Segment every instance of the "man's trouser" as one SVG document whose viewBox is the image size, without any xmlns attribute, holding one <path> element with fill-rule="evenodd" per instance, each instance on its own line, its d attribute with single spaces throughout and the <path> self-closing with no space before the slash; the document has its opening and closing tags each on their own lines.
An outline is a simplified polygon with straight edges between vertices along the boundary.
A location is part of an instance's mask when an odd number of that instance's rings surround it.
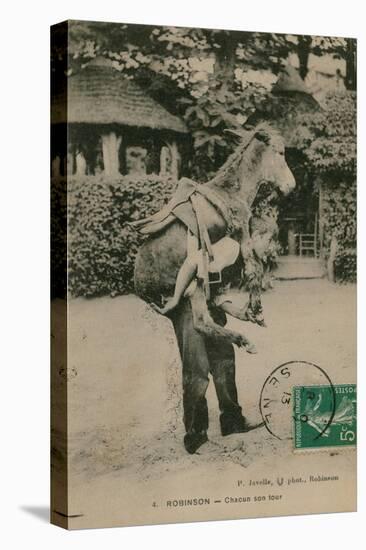
<svg viewBox="0 0 366 550">
<path fill-rule="evenodd" d="M 226 434 L 239 431 L 243 427 L 244 421 L 238 401 L 237 390 L 235 380 L 235 358 L 233 345 L 221 339 L 206 338 L 194 329 L 191 307 L 189 299 L 183 299 L 174 312 L 172 319 L 177 339 L 183 366 L 183 395 L 184 421 L 186 432 L 190 434 L 205 432 L 208 427 L 208 410 L 205 396 L 209 381 L 208 374 L 212 374 L 221 413 L 220 420 L 222 433 Z M 210 312 L 214 320 L 223 327 L 226 323 L 226 316 L 223 311 L 216 308 Z"/>
</svg>

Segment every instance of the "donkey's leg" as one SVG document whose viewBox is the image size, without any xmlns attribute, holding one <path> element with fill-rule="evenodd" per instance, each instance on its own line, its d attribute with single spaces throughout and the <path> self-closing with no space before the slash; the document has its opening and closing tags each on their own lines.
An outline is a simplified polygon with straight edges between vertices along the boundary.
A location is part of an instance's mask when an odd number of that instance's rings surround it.
<svg viewBox="0 0 366 550">
<path fill-rule="evenodd" d="M 233 317 L 238 319 L 242 321 L 248 321 L 247 311 L 247 307 L 240 307 L 236 305 L 231 302 L 223 302 L 219 307 L 226 313 L 227 313 Z M 245 347 L 247 352 L 253 354 L 258 353 L 255 344 L 251 342 L 248 338 Z"/>
<path fill-rule="evenodd" d="M 237 345 L 239 347 L 244 347 L 252 345 L 245 336 L 235 331 L 226 328 L 219 325 L 214 321 L 209 312 L 202 283 L 199 279 L 196 289 L 190 298 L 193 317 L 193 325 L 196 330 L 203 335 L 212 338 L 223 339 Z"/>
</svg>

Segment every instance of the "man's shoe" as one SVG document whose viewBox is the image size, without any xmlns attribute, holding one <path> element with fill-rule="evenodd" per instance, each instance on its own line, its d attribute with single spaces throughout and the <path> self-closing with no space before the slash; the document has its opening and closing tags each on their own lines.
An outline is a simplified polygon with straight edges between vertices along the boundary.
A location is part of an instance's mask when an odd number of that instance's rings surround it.
<svg viewBox="0 0 366 550">
<path fill-rule="evenodd" d="M 253 423 L 248 422 L 245 418 L 240 422 L 233 422 L 229 423 L 221 422 L 221 432 L 223 436 L 225 436 L 237 433 L 246 433 L 253 430 L 264 426 L 265 423 L 263 421 L 259 423 Z"/>
<path fill-rule="evenodd" d="M 193 454 L 197 451 L 199 447 L 208 441 L 208 439 L 206 431 L 201 431 L 203 432 L 195 433 L 187 433 L 184 437 L 184 446 L 186 450 L 189 454 Z"/>
</svg>

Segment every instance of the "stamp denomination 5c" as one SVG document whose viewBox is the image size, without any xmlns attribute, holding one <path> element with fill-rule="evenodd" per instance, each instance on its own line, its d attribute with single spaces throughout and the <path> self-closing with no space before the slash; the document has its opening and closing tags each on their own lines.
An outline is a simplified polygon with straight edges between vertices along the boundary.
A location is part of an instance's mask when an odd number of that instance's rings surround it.
<svg viewBox="0 0 366 550">
<path fill-rule="evenodd" d="M 293 388 L 294 436 L 295 449 L 304 449 L 341 446 L 356 446 L 357 440 L 357 420 L 356 416 L 357 390 L 355 384 L 333 385 L 333 391 L 327 386 L 320 385 L 316 386 L 297 386 Z"/>
</svg>

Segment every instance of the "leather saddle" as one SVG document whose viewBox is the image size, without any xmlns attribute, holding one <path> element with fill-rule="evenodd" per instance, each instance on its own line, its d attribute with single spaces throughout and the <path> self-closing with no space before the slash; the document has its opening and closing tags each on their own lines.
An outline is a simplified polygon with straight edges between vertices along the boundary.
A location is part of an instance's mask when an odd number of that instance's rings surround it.
<svg viewBox="0 0 366 550">
<path fill-rule="evenodd" d="M 131 223 L 141 234 L 148 235 L 159 232 L 178 218 L 186 225 L 192 233 L 198 236 L 198 228 L 197 221 L 192 208 L 191 197 L 197 190 L 197 184 L 187 178 L 182 178 L 179 182 L 176 190 L 169 202 L 158 212 L 142 220 Z"/>
<path fill-rule="evenodd" d="M 169 202 L 158 212 L 144 219 L 131 223 L 141 234 L 148 235 L 152 235 L 163 230 L 177 219 L 181 221 L 193 235 L 197 237 L 202 251 L 204 270 L 204 285 L 207 298 L 210 296 L 209 286 L 208 263 L 213 260 L 213 256 L 212 247 L 207 227 L 202 210 L 202 198 L 215 208 L 223 219 L 229 231 L 232 225 L 230 210 L 222 199 L 210 188 L 198 184 L 187 178 L 182 178 L 179 182 L 176 190 Z"/>
<path fill-rule="evenodd" d="M 221 215 L 229 230 L 232 225 L 232 219 L 230 210 L 221 197 L 218 196 L 214 191 L 187 178 L 182 178 L 179 182 L 177 188 L 169 202 L 158 212 L 142 220 L 139 220 L 131 223 L 141 234 L 148 235 L 156 233 L 160 231 L 177 219 L 179 219 L 195 236 L 200 237 L 200 218 L 202 218 L 200 204 L 202 201 L 202 196 Z M 200 201 L 195 199 L 200 194 Z"/>
</svg>

